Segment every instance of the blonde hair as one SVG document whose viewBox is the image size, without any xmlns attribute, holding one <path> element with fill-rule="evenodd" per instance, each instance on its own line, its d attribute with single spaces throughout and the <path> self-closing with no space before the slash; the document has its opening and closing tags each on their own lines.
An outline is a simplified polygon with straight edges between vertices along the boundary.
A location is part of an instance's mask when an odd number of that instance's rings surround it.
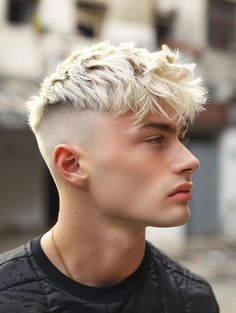
<svg viewBox="0 0 236 313">
<path fill-rule="evenodd" d="M 151 53 L 145 49 L 135 47 L 135 43 L 125 43 L 115 46 L 106 41 L 91 47 L 75 50 L 64 62 L 60 63 L 54 73 L 43 81 L 39 95 L 30 99 L 27 104 L 30 126 L 36 134 L 40 126 L 50 113 L 68 108 L 78 111 L 88 110 L 106 112 L 119 116 L 129 111 L 134 113 L 133 117 L 136 122 L 140 121 L 150 113 L 157 113 L 168 117 L 163 103 L 167 104 L 176 111 L 180 118 L 184 117 L 193 120 L 196 114 L 203 110 L 207 97 L 206 89 L 202 85 L 201 78 L 194 78 L 193 73 L 195 65 L 182 62 L 178 51 L 171 51 L 166 45 L 159 51 Z"/>
</svg>

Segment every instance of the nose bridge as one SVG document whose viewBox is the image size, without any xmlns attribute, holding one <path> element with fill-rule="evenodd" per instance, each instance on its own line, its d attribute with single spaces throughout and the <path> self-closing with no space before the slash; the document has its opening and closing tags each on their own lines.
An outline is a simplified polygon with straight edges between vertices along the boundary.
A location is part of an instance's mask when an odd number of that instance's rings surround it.
<svg viewBox="0 0 236 313">
<path fill-rule="evenodd" d="M 188 171 L 192 173 L 196 171 L 198 168 L 200 164 L 199 160 L 195 157 L 189 149 L 183 145 L 184 144 L 178 143 L 180 144 L 178 149 L 177 156 L 174 163 L 175 163 L 175 170 L 178 172 Z"/>
</svg>

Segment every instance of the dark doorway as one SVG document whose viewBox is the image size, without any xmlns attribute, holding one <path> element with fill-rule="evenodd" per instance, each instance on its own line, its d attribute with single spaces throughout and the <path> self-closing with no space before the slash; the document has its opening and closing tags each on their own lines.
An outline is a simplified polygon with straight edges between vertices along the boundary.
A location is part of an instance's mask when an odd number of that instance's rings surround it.
<svg viewBox="0 0 236 313">
<path fill-rule="evenodd" d="M 48 225 L 50 228 L 56 223 L 58 215 L 59 203 L 59 199 L 57 190 L 54 182 L 50 174 L 48 174 L 48 208 L 47 213 L 48 211 L 48 216 L 47 221 L 48 219 Z"/>
</svg>

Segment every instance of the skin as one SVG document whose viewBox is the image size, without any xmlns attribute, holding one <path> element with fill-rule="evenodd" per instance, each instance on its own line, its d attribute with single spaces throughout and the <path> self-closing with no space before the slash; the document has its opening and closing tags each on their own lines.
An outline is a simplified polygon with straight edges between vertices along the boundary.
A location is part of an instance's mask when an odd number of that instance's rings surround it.
<svg viewBox="0 0 236 313">
<path fill-rule="evenodd" d="M 182 184 L 191 185 L 191 176 L 199 166 L 199 162 L 183 144 L 183 140 L 187 129 L 186 121 L 179 121 L 173 113 L 170 121 L 156 114 L 150 115 L 137 125 L 131 120 L 132 114 L 128 113 L 118 117 L 105 114 L 99 114 L 90 127 L 89 137 L 87 142 L 80 143 L 72 140 L 70 144 L 60 144 L 55 147 L 53 154 L 54 169 L 57 173 L 57 183 L 60 199 L 60 208 L 58 220 L 55 226 L 55 236 L 57 244 L 70 271 L 74 280 L 87 285 L 100 287 L 113 284 L 125 278 L 137 269 L 143 259 L 145 246 L 145 226 L 169 227 L 181 225 L 187 222 L 190 216 L 189 201 L 180 197 L 170 196 L 176 188 Z M 56 253 L 51 241 L 51 230 L 42 237 L 41 243 L 43 250 L 54 265 L 60 270 L 66 274 L 61 261 Z"/>
</svg>

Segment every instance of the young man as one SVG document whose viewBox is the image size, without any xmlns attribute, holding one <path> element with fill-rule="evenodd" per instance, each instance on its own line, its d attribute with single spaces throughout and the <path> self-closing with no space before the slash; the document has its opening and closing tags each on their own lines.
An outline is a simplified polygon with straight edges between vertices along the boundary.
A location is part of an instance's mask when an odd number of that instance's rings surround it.
<svg viewBox="0 0 236 313">
<path fill-rule="evenodd" d="M 1 255 L 0 270 L 0 312 L 8 313 L 49 312 L 66 312 L 178 313 L 218 313 L 218 306 L 210 286 L 206 281 L 183 268 L 145 240 L 145 226 L 169 227 L 185 224 L 190 216 L 189 203 L 191 199 L 192 175 L 198 168 L 199 162 L 183 144 L 188 125 L 203 108 L 206 98 L 206 91 L 201 85 L 201 79 L 193 79 L 193 65 L 182 63 L 178 55 L 165 47 L 159 52 L 151 53 L 130 43 L 112 46 L 107 41 L 93 47 L 76 51 L 57 68 L 56 72 L 44 81 L 40 94 L 29 101 L 28 105 L 30 126 L 35 134 L 41 153 L 56 183 L 60 200 L 59 216 L 56 225 L 44 235 L 15 250 Z"/>
</svg>

